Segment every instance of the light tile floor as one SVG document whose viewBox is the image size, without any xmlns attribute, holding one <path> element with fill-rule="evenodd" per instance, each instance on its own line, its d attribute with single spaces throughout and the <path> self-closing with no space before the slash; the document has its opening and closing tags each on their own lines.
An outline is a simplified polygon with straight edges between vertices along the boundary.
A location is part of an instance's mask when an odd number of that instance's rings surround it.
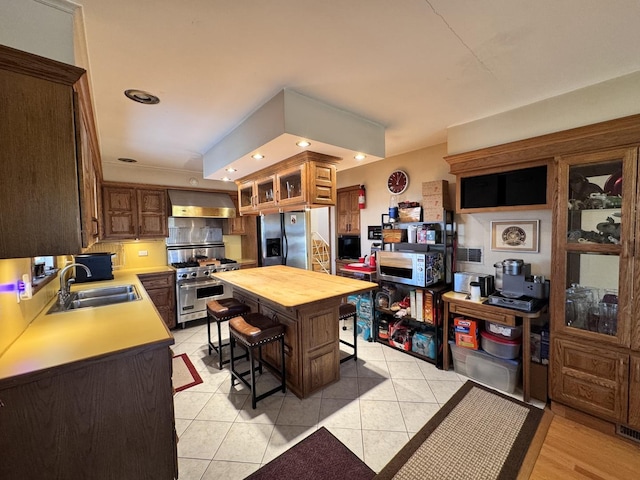
<svg viewBox="0 0 640 480">
<path fill-rule="evenodd" d="M 228 364 L 220 371 L 217 367 L 217 354 L 208 355 L 206 322 L 190 322 L 186 328 L 173 330 L 176 344 L 172 347 L 175 354 L 187 353 L 203 380 L 201 384 L 178 393 L 174 397 L 176 428 L 179 438 L 178 449 L 180 480 L 242 479 L 322 426 L 328 429 L 371 468 L 377 473 L 457 390 L 468 379 L 452 371 L 438 370 L 434 365 L 383 345 L 358 339 L 358 360 L 341 363 L 341 379 L 309 398 L 301 400 L 289 392 L 285 394 L 278 393 L 258 402 L 256 410 L 252 409 L 248 389 L 241 385 L 231 388 Z M 263 391 L 278 383 L 268 372 L 260 377 L 258 387 Z M 341 335 L 352 340 L 353 330 L 341 331 Z M 515 392 L 514 396 L 521 399 L 521 392 Z M 347 353 L 349 348 L 341 344 L 341 348 Z M 223 336 L 228 337 L 228 332 L 223 330 Z"/>
</svg>

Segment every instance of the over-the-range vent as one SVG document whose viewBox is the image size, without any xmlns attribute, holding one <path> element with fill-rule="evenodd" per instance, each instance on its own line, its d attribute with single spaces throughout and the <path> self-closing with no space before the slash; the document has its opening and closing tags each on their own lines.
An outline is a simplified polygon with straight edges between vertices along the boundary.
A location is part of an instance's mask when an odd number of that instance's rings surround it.
<svg viewBox="0 0 640 480">
<path fill-rule="evenodd" d="M 456 260 L 459 262 L 482 264 L 483 262 L 483 252 L 482 248 L 476 247 L 461 247 L 459 246 L 456 251 Z"/>
<path fill-rule="evenodd" d="M 640 431 L 631 428 L 624 425 L 617 424 L 617 428 L 618 434 L 626 438 L 636 442 L 640 443 Z"/>
</svg>

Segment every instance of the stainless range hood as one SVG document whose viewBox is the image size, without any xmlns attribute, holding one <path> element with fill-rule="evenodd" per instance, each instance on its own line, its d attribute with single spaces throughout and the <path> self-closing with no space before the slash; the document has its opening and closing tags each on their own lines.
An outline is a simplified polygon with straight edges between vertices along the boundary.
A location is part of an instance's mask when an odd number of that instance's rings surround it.
<svg viewBox="0 0 640 480">
<path fill-rule="evenodd" d="M 171 210 L 170 215 L 174 217 L 224 218 L 232 218 L 236 217 L 236 208 L 231 198 L 228 194 L 222 193 L 174 190 L 168 190 Z"/>
</svg>

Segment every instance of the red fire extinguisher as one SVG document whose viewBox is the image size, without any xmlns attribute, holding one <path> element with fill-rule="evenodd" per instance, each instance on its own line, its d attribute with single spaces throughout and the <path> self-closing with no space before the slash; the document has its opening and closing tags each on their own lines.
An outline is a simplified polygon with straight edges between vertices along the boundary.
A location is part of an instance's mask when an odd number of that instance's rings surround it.
<svg viewBox="0 0 640 480">
<path fill-rule="evenodd" d="M 366 204 L 366 196 L 365 187 L 364 185 L 360 185 L 359 192 L 358 201 L 359 209 L 364 209 Z"/>
</svg>

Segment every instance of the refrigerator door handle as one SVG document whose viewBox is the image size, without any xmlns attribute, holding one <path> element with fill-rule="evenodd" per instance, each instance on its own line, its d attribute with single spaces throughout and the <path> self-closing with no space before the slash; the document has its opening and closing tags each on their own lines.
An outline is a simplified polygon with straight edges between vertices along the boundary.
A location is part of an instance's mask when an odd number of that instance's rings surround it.
<svg viewBox="0 0 640 480">
<path fill-rule="evenodd" d="M 282 231 L 282 236 L 284 245 L 283 246 L 283 265 L 287 265 L 288 247 L 288 240 L 285 227 L 284 226 L 284 222 L 283 220 Z"/>
</svg>

